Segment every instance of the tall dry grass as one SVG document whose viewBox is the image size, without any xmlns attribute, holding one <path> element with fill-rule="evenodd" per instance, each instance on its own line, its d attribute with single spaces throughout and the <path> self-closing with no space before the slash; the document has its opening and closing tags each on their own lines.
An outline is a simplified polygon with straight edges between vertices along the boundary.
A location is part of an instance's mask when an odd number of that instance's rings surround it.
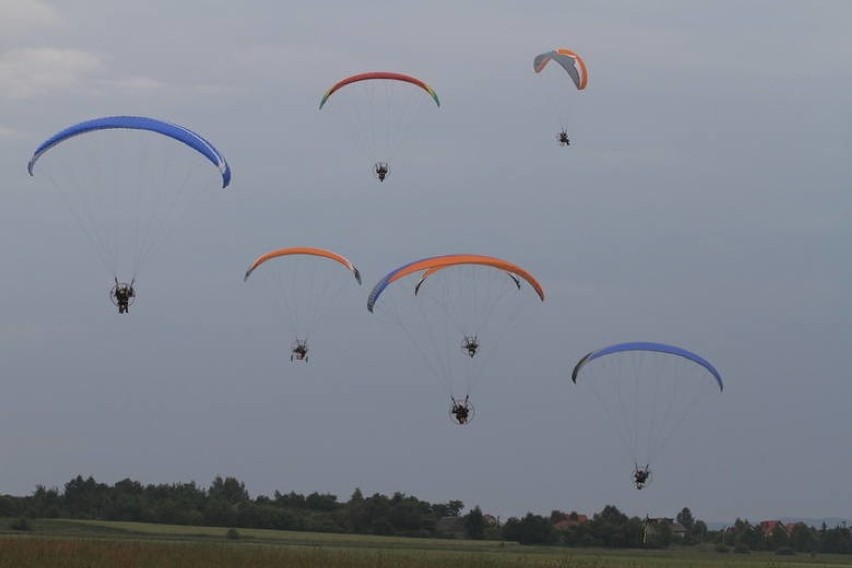
<svg viewBox="0 0 852 568">
<path fill-rule="evenodd" d="M 504 568 L 805 568 L 820 566 L 852 566 L 852 559 L 823 557 L 816 561 L 809 557 L 781 558 L 765 555 L 734 556 L 709 553 L 700 555 L 659 555 L 619 553 L 613 554 L 537 548 L 499 552 L 492 551 L 355 547 L 341 547 L 261 544 L 249 542 L 136 540 L 85 539 L 0 536 L 0 568 L 222 568 L 226 567 L 253 568 Z"/>
</svg>

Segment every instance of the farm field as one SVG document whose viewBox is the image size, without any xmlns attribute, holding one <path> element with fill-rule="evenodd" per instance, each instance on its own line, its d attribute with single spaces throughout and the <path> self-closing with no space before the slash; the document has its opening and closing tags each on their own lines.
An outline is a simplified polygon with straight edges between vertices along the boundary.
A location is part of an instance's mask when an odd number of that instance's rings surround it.
<svg viewBox="0 0 852 568">
<path fill-rule="evenodd" d="M 705 549 L 674 549 L 662 551 L 628 551 L 528 546 L 490 541 L 424 539 L 247 529 L 239 530 L 239 539 L 228 539 L 224 528 L 182 526 L 100 521 L 43 520 L 32 522 L 32 532 L 4 531 L 0 536 L 0 568 L 58 566 L 70 568 L 85 567 L 228 567 L 233 566 L 314 568 L 410 567 L 415 568 L 452 567 L 613 568 L 721 567 L 730 568 L 807 568 L 827 566 L 852 566 L 852 557 L 825 555 L 778 556 L 770 553 L 724 554 Z"/>
</svg>

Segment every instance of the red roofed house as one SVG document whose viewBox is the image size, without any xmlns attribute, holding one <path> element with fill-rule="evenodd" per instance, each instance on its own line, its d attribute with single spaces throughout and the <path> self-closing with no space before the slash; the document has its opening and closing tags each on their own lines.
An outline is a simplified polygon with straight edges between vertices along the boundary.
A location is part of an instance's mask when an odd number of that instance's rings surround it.
<svg viewBox="0 0 852 568">
<path fill-rule="evenodd" d="M 587 522 L 588 518 L 587 515 L 581 514 L 576 514 L 572 513 L 568 517 L 557 522 L 553 525 L 556 530 L 565 530 L 575 526 L 577 526 Z"/>
<path fill-rule="evenodd" d="M 794 522 L 789 522 L 784 525 L 786 531 L 788 535 L 792 535 L 794 529 L 798 523 Z"/>
<path fill-rule="evenodd" d="M 779 529 L 787 533 L 789 532 L 787 527 L 779 520 L 769 520 L 765 521 L 761 521 L 759 525 L 762 534 L 766 537 L 771 536 L 776 529 Z"/>
</svg>

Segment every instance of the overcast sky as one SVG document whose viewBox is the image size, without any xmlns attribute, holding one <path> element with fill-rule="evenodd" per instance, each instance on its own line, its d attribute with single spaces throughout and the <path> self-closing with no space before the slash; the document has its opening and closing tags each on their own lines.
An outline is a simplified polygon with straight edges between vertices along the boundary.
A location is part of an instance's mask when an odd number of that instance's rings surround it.
<svg viewBox="0 0 852 568">
<path fill-rule="evenodd" d="M 849 434 L 852 199 L 847 188 L 852 175 L 852 43 L 848 31 L 849 2 L 741 1 L 368 2 L 0 0 L 0 165 L 5 173 L 0 212 L 0 251 L 6 267 L 0 280 L 0 456 L 0 492 L 25 496 L 38 484 L 59 487 L 78 473 L 109 483 L 128 477 L 147 483 L 195 481 L 205 487 L 217 475 L 239 477 L 252 495 L 291 492 L 403 492 L 431 501 L 458 499 L 504 517 L 558 509 L 592 513 L 611 503 L 632 515 L 673 515 L 686 505 L 701 519 L 852 516 Z M 75 121 L 113 114 L 148 115 L 189 126 L 216 144 L 233 168 L 233 184 L 184 218 L 140 275 L 140 298 L 128 316 L 119 316 L 106 299 L 111 277 L 55 190 L 24 167 L 37 144 Z M 535 274 L 548 292 L 545 303 L 530 302 L 475 390 L 476 420 L 463 429 L 446 420 L 447 392 L 397 331 L 365 310 L 366 294 L 383 274 L 410 259 L 453 252 L 477 252 L 512 260 Z M 574 363 L 591 349 L 630 340 L 664 341 L 692 349 L 713 362 L 725 378 L 726 392 L 705 401 L 680 427 L 655 465 L 655 482 L 644 492 L 630 486 L 630 458 L 593 399 L 569 381 Z M 425 79 L 440 94 L 442 107 L 410 126 L 388 181 L 381 185 L 369 175 L 370 160 L 316 109 L 324 90 L 343 76 L 367 70 L 400 70 Z M 309 366 L 289 363 L 289 338 L 259 289 L 241 281 L 250 260 L 270 248 L 296 245 L 328 247 L 353 259 L 365 280 L 340 292 Z M 585 57 L 590 83 L 584 93 L 566 90 L 572 147 L 556 145 L 553 101 L 538 87 L 557 76 L 532 73 L 532 57 L 555 47 L 569 47 Z"/>
</svg>

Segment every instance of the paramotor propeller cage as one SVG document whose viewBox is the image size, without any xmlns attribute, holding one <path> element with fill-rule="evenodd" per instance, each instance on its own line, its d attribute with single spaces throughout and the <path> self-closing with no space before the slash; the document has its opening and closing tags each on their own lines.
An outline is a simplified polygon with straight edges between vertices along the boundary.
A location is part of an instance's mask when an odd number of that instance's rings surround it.
<svg viewBox="0 0 852 568">
<path fill-rule="evenodd" d="M 125 282 L 117 282 L 111 289 L 109 294 L 110 300 L 115 307 L 119 305 L 117 296 L 117 292 L 119 288 L 126 288 L 134 293 L 128 295 L 127 305 L 132 306 L 135 302 L 137 294 L 136 289 L 134 284 L 129 284 Z"/>
<path fill-rule="evenodd" d="M 475 408 L 469 400 L 467 398 L 460 400 L 452 399 L 448 412 L 450 420 L 456 425 L 463 426 L 470 424 L 475 416 Z"/>
<path fill-rule="evenodd" d="M 374 177 L 381 182 L 391 173 L 387 162 L 378 162 L 374 164 L 372 172 Z"/>
<path fill-rule="evenodd" d="M 478 353 L 480 346 L 478 339 L 476 335 L 469 336 L 465 335 L 463 339 L 460 346 L 463 353 L 468 356 L 472 358 Z"/>
<path fill-rule="evenodd" d="M 296 339 L 291 345 L 291 352 L 290 361 L 301 361 L 308 362 L 308 352 L 307 339 Z"/>
<path fill-rule="evenodd" d="M 645 488 L 651 484 L 653 480 L 653 476 L 652 472 L 648 466 L 642 467 L 635 465 L 632 474 L 632 481 L 638 491 Z M 644 474 L 644 478 L 640 476 L 640 472 Z"/>
</svg>

